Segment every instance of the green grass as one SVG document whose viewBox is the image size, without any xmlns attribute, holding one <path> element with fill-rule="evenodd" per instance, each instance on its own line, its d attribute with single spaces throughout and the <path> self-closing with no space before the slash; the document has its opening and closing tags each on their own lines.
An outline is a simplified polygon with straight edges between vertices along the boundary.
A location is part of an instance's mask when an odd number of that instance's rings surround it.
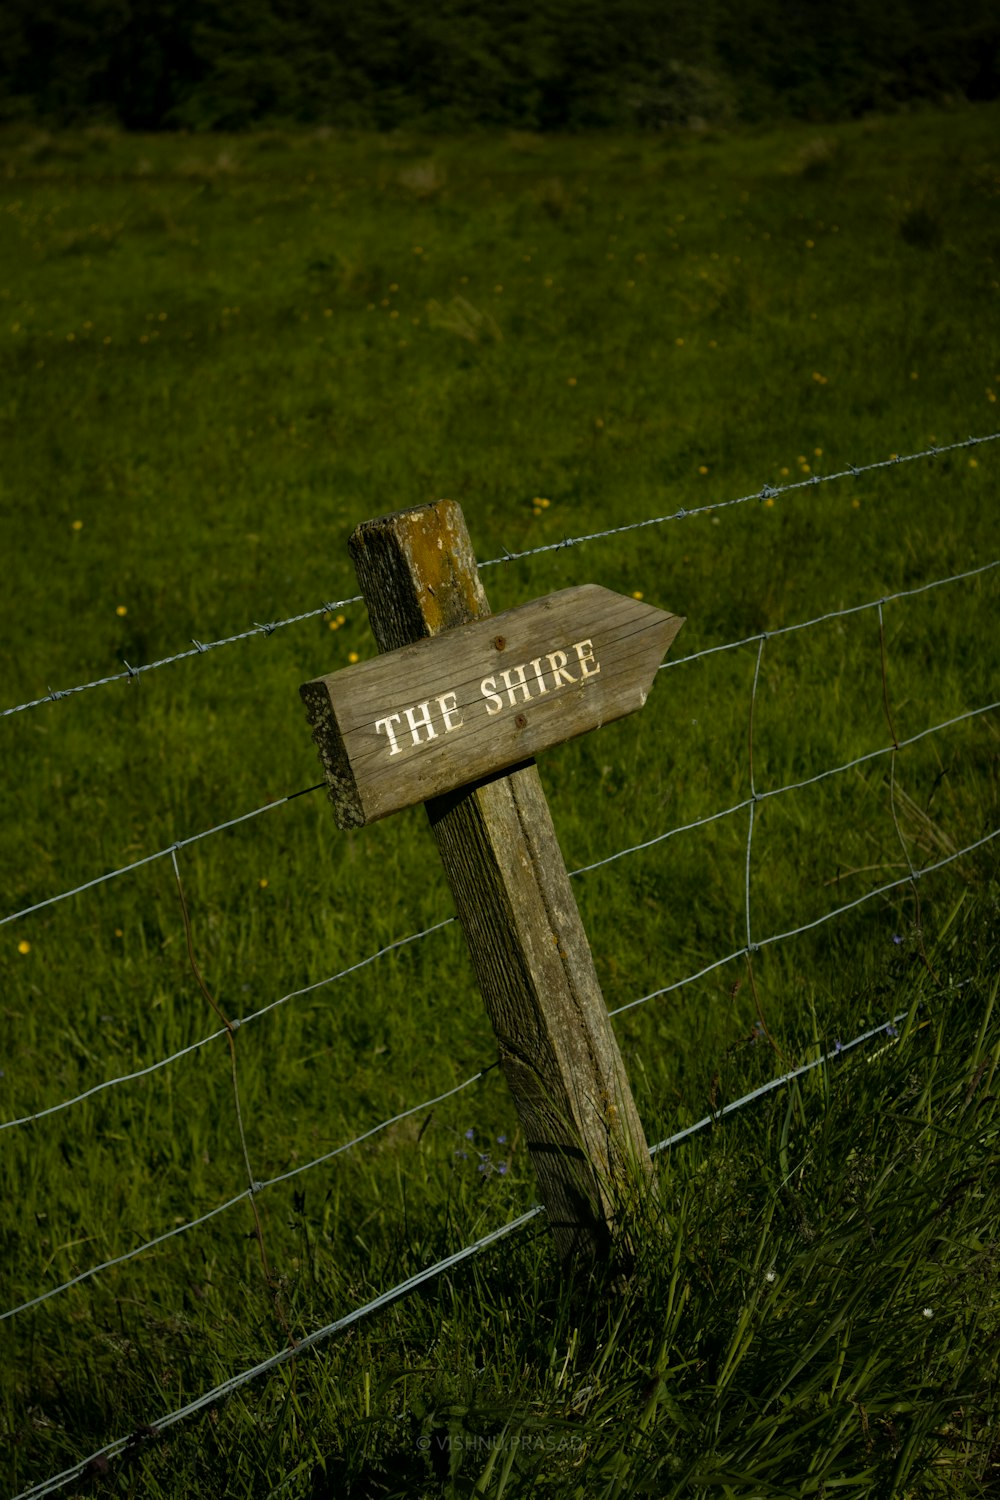
<svg viewBox="0 0 1000 1500">
<path fill-rule="evenodd" d="M 292 133 L 228 138 L 6 135 L 0 141 L 0 512 L 6 567 L 0 705 L 14 704 L 356 593 L 345 541 L 359 520 L 444 495 L 460 500 L 481 558 L 708 504 L 1000 428 L 1000 111 L 994 108 L 719 138 L 377 137 Z M 743 958 L 617 1017 L 614 1025 L 651 1142 L 905 1009 L 903 1035 L 821 1068 L 661 1156 L 630 1289 L 572 1288 L 560 1278 L 542 1220 L 92 1478 L 98 1492 L 151 1495 L 988 1495 L 997 1467 L 996 843 L 906 886 L 754 957 L 758 1004 L 781 1056 L 753 1037 L 758 1010 Z M 510 1100 L 495 1069 L 468 1090 L 257 1196 L 271 1283 L 266 1282 L 247 1202 L 0 1325 L 0 1421 L 12 1494 L 191 1399 L 524 1211 L 536 1191 Z M 324 616 L 2 720 L 4 912 L 14 911 L 319 780 L 297 684 L 374 650 L 362 608 L 345 605 L 342 626 Z M 992 560 L 1000 445 L 985 445 L 496 566 L 483 575 L 494 609 L 583 581 L 632 592 L 687 616 L 673 658 L 879 598 Z M 5 1309 L 216 1207 L 246 1187 L 226 1043 L 220 1038 L 159 1071 L 0 1136 Z M 243 1017 L 450 915 L 450 899 L 419 809 L 344 835 L 317 791 L 178 853 L 198 963 L 224 1012 Z M 496 1052 L 455 924 L 263 1014 L 236 1035 L 241 1108 L 254 1177 L 274 1178 L 474 1075 Z M 0 929 L 3 1037 L 0 1119 L 28 1114 L 199 1041 L 219 1026 L 191 971 L 171 861 L 167 858 Z M 758 805 L 751 861 L 751 932 L 758 943 L 960 850 L 998 827 L 997 718 L 983 714 L 844 774 Z M 754 645 L 669 668 L 641 714 L 546 754 L 540 767 L 568 867 L 573 870 L 746 798 Z M 610 1009 L 680 980 L 745 945 L 745 811 L 581 875 L 574 885 Z M 753 776 L 761 792 L 889 745 L 877 612 L 870 610 L 765 642 L 754 708 Z M 885 604 L 885 690 L 899 739 L 996 699 L 997 574 Z"/>
</svg>

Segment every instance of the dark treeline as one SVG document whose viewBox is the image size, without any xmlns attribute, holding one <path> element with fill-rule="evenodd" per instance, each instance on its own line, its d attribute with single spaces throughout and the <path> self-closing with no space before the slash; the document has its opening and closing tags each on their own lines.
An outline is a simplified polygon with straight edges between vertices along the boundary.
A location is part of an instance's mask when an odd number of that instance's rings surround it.
<svg viewBox="0 0 1000 1500">
<path fill-rule="evenodd" d="M 996 98 L 1000 92 L 1000 9 L 995 0 L 629 0 L 435 0 L 425 7 L 408 0 L 5 0 L 0 9 L 0 120 L 28 119 L 62 126 L 108 119 L 132 129 L 193 128 L 239 129 L 269 121 L 388 128 L 403 124 L 448 129 L 480 123 L 538 130 L 764 119 L 773 114 L 820 119 L 895 108 L 906 102 Z"/>
</svg>

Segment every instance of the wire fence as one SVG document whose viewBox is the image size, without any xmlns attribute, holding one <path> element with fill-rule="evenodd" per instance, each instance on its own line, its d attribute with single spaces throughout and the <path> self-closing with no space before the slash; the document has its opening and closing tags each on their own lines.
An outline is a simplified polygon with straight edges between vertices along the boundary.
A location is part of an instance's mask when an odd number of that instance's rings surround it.
<svg viewBox="0 0 1000 1500">
<path fill-rule="evenodd" d="M 659 671 L 665 671 L 715 655 L 766 641 L 870 610 L 880 610 L 884 604 L 911 597 L 989 573 L 1000 566 L 999 558 L 964 571 L 824 614 L 767 632 L 762 632 L 671 659 L 660 666 Z M 322 789 L 326 783 L 320 782 L 273 800 L 257 808 L 177 840 L 148 855 L 1 917 L 0 926 L 6 925 L 164 858 L 190 845 L 249 821 L 301 797 Z M 844 765 L 831 768 L 809 779 L 815 781 L 887 753 L 891 747 L 883 747 Z M 711 821 L 747 805 L 741 803 L 699 821 Z M 807 780 L 764 794 L 771 796 L 809 784 Z M 960 718 L 990 711 L 996 705 L 991 703 L 947 723 L 958 722 Z M 921 733 L 928 734 L 948 726 L 943 723 Z M 684 829 L 678 828 L 659 836 L 665 838 Z M 923 736 L 919 735 L 904 743 L 911 743 Z M 613 855 L 603 864 L 621 856 Z M 696 828 L 698 822 L 683 827 Z"/>
<path fill-rule="evenodd" d="M 671 659 L 660 670 L 672 670 L 710 656 L 756 646 L 749 710 L 749 795 L 735 803 L 622 848 L 570 872 L 576 879 L 708 824 L 747 814 L 742 909 L 745 942 L 691 973 L 630 1000 L 610 1012 L 615 1017 L 704 978 L 713 971 L 742 958 L 748 966 L 762 949 L 786 942 L 909 884 L 918 900 L 920 880 L 983 848 L 1000 836 L 996 827 L 936 860 L 916 865 L 900 829 L 895 802 L 895 766 L 898 755 L 921 740 L 997 712 L 1000 700 L 977 704 L 901 739 L 896 733 L 886 683 L 883 605 L 986 576 L 1000 565 L 999 559 L 767 632 L 762 632 Z M 890 759 L 890 805 L 907 872 L 788 930 L 758 934 L 753 920 L 752 879 L 755 822 L 760 805 L 883 758 Z M 887 742 L 809 776 L 777 786 L 757 788 L 754 773 L 754 717 L 765 650 L 773 639 L 867 611 L 878 616 Z M 394 940 L 328 976 L 291 991 L 241 1017 L 226 1017 L 207 989 L 195 962 L 177 855 L 185 848 L 319 789 L 319 783 L 178 840 L 153 853 L 6 915 L 0 925 L 20 920 L 169 856 L 172 862 L 184 912 L 192 967 L 223 1024 L 188 1046 L 52 1104 L 0 1123 L 0 1132 L 27 1127 L 104 1092 L 141 1079 L 225 1037 L 230 1053 L 234 1101 L 247 1180 L 244 1189 L 215 1206 L 0 1313 L 3 1322 L 216 1218 L 238 1204 L 253 1201 L 266 1190 L 311 1171 L 396 1124 L 465 1091 L 498 1065 L 489 1062 L 466 1079 L 381 1121 L 309 1161 L 264 1180 L 255 1176 L 243 1133 L 235 1038 L 242 1027 L 307 994 L 344 980 L 393 953 L 431 937 L 456 921 L 452 916 Z M 537 1206 L 300 1340 L 289 1339 L 288 1346 L 155 1421 L 147 1431 L 152 1435 L 227 1398 L 241 1387 L 406 1295 L 535 1220 L 544 1210 Z M 1000 434 L 994 434 L 771 489 L 718 504 L 644 520 L 489 560 L 483 567 L 608 537 L 838 479 L 995 440 Z M 799 1067 L 790 1067 L 764 1084 L 651 1146 L 654 1157 L 799 1077 L 879 1037 L 892 1037 L 911 1012 L 904 1011 Z M 192 650 L 8 709 L 7 715 L 154 668 L 321 614 L 339 606 L 329 605 L 213 643 L 195 643 Z M 22 1491 L 19 1500 L 46 1495 L 84 1474 L 96 1461 L 112 1459 L 137 1442 L 133 1434 L 114 1440 L 71 1467 Z"/>
<path fill-rule="evenodd" d="M 942 868 L 991 842 L 1000 833 L 998 829 L 933 863 L 878 886 L 812 920 L 781 932 L 754 937 L 751 927 L 750 906 L 751 859 L 755 811 L 760 804 L 885 757 L 951 727 L 996 711 L 1000 700 L 974 708 L 803 779 L 759 791 L 754 788 L 751 751 L 751 794 L 745 799 L 615 852 L 569 873 L 576 878 L 674 838 L 746 811 L 748 815 L 744 899 L 746 943 L 688 974 L 611 1010 L 610 1015 L 618 1016 L 700 980 L 717 969 L 820 926 L 865 903 Z M 457 921 L 449 916 L 421 930 L 396 939 L 333 974 L 292 991 L 239 1018 L 234 1018 L 195 1042 L 145 1066 L 101 1082 L 56 1103 L 0 1123 L 0 1131 L 26 1126 L 80 1103 L 104 1091 L 145 1077 L 265 1016 L 282 1005 L 347 978 L 392 953 L 428 937 Z M 0 1314 L 0 1323 L 198 1226 L 272 1186 L 321 1165 L 407 1117 L 429 1108 L 481 1080 L 490 1065 L 486 1065 L 463 1083 L 376 1124 L 320 1156 L 272 1179 L 257 1180 L 248 1169 L 248 1187 L 210 1210 L 141 1243 L 121 1255 L 101 1262 Z M 884 603 L 984 575 L 1000 565 L 998 560 L 875 600 L 829 612 L 812 619 L 690 655 L 664 665 L 676 667 L 725 650 L 757 644 L 750 707 L 751 722 L 756 701 L 763 650 L 766 640 L 867 610 L 879 610 Z M 180 840 L 149 856 L 63 892 L 2 919 L 10 922 L 169 855 L 176 865 L 176 853 L 183 848 L 318 789 L 314 786 Z"/>
<path fill-rule="evenodd" d="M 100 1460 L 110 1460 L 139 1443 L 160 1436 L 173 1425 L 221 1403 L 254 1380 L 269 1373 L 411 1293 L 519 1231 L 544 1214 L 544 1206 L 537 1204 L 470 1244 L 428 1266 L 347 1313 L 222 1382 L 186 1404 L 163 1415 L 137 1432 L 115 1439 L 73 1465 L 21 1491 L 15 1500 L 38 1500 L 85 1474 Z M 837 1063 L 849 1053 L 876 1038 L 897 1039 L 900 1026 L 916 1012 L 903 1011 L 845 1042 L 838 1042 L 833 1053 L 821 1055 L 772 1079 L 649 1147 L 653 1158 L 752 1104 L 768 1094 L 817 1069 Z M 951 987 L 957 991 L 970 981 L 964 980 Z"/>
<path fill-rule="evenodd" d="M 555 542 L 513 552 L 505 549 L 500 556 L 479 563 L 480 569 L 568 548 L 758 501 L 773 500 L 785 494 L 907 463 L 940 457 L 952 452 L 1000 440 L 1000 432 L 974 436 L 946 445 L 935 445 L 912 454 L 898 455 L 823 475 L 813 474 L 808 478 L 777 486 L 766 484 L 759 490 L 741 496 L 688 509 L 682 508 L 670 513 L 587 534 L 565 537 Z M 257 637 L 268 638 L 278 630 L 363 602 L 360 594 L 323 603 L 309 610 L 264 624 L 254 623 L 252 627 L 229 636 L 205 642 L 196 639 L 184 650 L 147 663 L 134 665 L 124 662 L 125 670 L 63 689 L 48 689 L 44 695 L 0 710 L 0 717 L 6 717 L 97 688 L 120 682 L 132 682 L 154 670 L 202 655 L 219 648 Z"/>
<path fill-rule="evenodd" d="M 754 794 L 739 802 L 670 829 L 637 844 L 626 846 L 603 858 L 569 872 L 572 879 L 614 863 L 630 855 L 648 850 L 682 833 L 690 832 L 750 809 L 764 801 L 803 788 L 887 755 L 960 723 L 998 710 L 1000 699 L 960 714 L 889 746 L 880 747 L 844 763 L 826 769 L 808 778 Z M 234 1030 L 259 1019 L 288 1002 L 347 978 L 382 958 L 454 924 L 458 919 L 452 916 L 393 941 L 331 975 L 294 990 L 227 1024 Z M 31 1124 L 83 1101 L 111 1088 L 145 1077 L 227 1035 L 225 1025 L 193 1043 L 142 1068 L 106 1080 L 57 1103 L 5 1121 L 0 1121 L 0 1131 Z M 889 890 L 939 868 L 992 840 L 993 833 L 923 870 L 912 870 L 902 879 L 877 887 L 810 923 L 790 931 L 756 941 L 718 961 L 718 965 L 815 927 Z M 137 867 L 132 865 L 52 898 L 49 905 Z M 208 832 L 174 844 L 138 863 L 167 856 Z M 669 990 L 658 990 L 610 1013 L 618 1014 Z M 691 983 L 709 970 L 702 970 L 675 982 L 671 989 Z M 38 905 L 27 909 L 27 913 L 38 910 Z M 232 822 L 217 827 L 232 827 Z M 748 870 L 750 841 L 748 837 Z"/>
</svg>

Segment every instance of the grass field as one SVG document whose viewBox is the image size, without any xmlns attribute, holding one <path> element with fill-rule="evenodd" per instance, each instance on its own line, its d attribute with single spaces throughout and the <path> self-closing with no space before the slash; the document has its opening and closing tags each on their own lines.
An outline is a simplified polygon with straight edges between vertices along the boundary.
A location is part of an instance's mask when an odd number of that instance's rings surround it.
<svg viewBox="0 0 1000 1500">
<path fill-rule="evenodd" d="M 699 514 L 492 566 L 483 576 L 494 609 L 594 581 L 688 618 L 644 712 L 545 755 L 540 770 L 571 871 L 743 801 L 750 792 L 748 731 L 758 643 L 681 662 L 680 658 L 971 570 L 996 558 L 1000 444 L 986 443 L 728 507 L 724 501 L 1000 430 L 1000 109 L 993 107 L 725 137 L 383 137 L 288 133 L 230 137 L 0 136 L 0 378 L 3 708 L 311 610 L 303 621 L 2 719 L 4 915 L 316 784 L 320 770 L 296 692 L 301 681 L 374 652 L 345 547 L 359 520 L 445 495 L 460 501 L 483 560 L 685 509 Z M 749 870 L 745 811 L 638 850 L 573 882 L 609 1007 L 614 1011 L 743 950 L 753 924 L 753 984 L 743 955 L 614 1019 L 648 1140 L 659 1141 L 787 1069 L 830 1053 L 834 1059 L 656 1158 L 660 1194 L 645 1207 L 639 1266 L 628 1290 L 566 1285 L 540 1218 L 416 1292 L 68 1485 L 66 1492 L 174 1496 L 989 1496 L 1000 1473 L 996 997 L 1000 931 L 995 841 L 953 858 L 1000 827 L 997 714 L 987 712 L 757 808 Z M 534 1183 L 504 1082 L 494 1068 L 467 1089 L 256 1195 L 267 1274 L 249 1199 L 0 1323 L 0 1423 L 11 1495 L 132 1434 L 531 1207 Z M 177 852 L 197 966 L 226 1015 L 255 1018 L 235 1040 L 246 1157 L 256 1181 L 276 1179 L 488 1068 L 496 1053 L 446 889 L 420 809 L 345 835 L 315 790 Z M 0 1134 L 2 1312 L 216 1209 L 247 1189 L 229 1053 L 222 1035 L 156 1071 Z M 220 1026 L 192 971 L 173 860 L 169 856 L 0 927 L 3 1122 L 31 1115 L 208 1038 Z M 765 641 L 753 703 L 755 790 L 798 782 L 997 700 L 997 571 L 884 604 L 858 613 Z M 908 881 L 799 937 L 766 941 L 943 859 L 916 889 Z M 327 986 L 272 1004 L 431 926 L 437 929 Z M 892 1034 L 838 1056 L 837 1045 L 904 1012 Z"/>
</svg>

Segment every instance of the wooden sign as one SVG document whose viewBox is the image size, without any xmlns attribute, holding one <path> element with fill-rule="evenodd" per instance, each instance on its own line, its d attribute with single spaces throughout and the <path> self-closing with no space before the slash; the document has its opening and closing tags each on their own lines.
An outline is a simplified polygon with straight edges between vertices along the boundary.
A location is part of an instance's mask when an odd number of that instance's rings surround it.
<svg viewBox="0 0 1000 1500">
<path fill-rule="evenodd" d="M 524 762 L 543 750 L 642 708 L 662 659 L 684 621 L 680 617 L 592 584 L 560 591 L 539 600 L 313 680 L 300 689 L 329 782 L 337 820 L 342 828 L 362 825 Z"/>
<path fill-rule="evenodd" d="M 682 623 L 679 618 L 594 586 L 571 589 L 492 617 L 460 506 L 449 500 L 363 522 L 348 542 L 381 658 L 317 679 L 301 688 L 342 827 L 362 823 L 423 799 L 510 1087 L 558 1253 L 565 1262 L 629 1261 L 628 1225 L 653 1176 L 649 1152 L 532 753 L 642 707 L 663 654 Z"/>
</svg>

